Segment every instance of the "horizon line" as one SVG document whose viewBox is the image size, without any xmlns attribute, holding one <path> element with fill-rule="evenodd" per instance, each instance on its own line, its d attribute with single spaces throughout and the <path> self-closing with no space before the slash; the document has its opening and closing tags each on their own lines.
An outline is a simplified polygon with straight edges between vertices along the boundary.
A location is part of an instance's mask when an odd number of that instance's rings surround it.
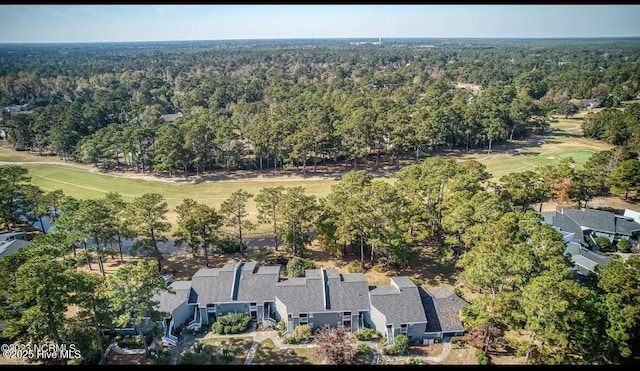
<svg viewBox="0 0 640 371">
<path fill-rule="evenodd" d="M 421 39 L 430 40 L 529 40 L 553 40 L 576 39 L 640 39 L 640 35 L 635 36 L 455 36 L 451 37 L 443 36 L 434 37 L 418 36 L 401 36 L 389 37 L 371 36 L 321 37 L 285 37 L 263 38 L 237 38 L 215 39 L 180 39 L 172 40 L 168 39 L 160 40 L 114 40 L 106 41 L 102 40 L 92 41 L 0 41 L 0 45 L 13 44 L 80 44 L 103 43 L 127 43 L 182 42 L 204 42 L 227 41 L 280 41 L 295 40 L 299 41 L 306 40 L 310 41 L 368 39 L 377 40 L 397 40 L 412 39 L 417 40 Z"/>
</svg>

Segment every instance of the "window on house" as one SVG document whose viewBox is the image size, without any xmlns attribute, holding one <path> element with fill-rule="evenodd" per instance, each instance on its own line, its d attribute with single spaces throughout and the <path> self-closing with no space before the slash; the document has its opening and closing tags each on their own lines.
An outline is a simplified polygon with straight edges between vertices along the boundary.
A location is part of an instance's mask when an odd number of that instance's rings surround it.
<svg viewBox="0 0 640 371">
<path fill-rule="evenodd" d="M 288 315 L 288 319 L 292 319 L 292 315 L 290 312 Z"/>
<path fill-rule="evenodd" d="M 308 314 L 306 313 L 301 313 L 300 316 L 300 318 L 307 318 L 308 316 Z"/>
<path fill-rule="evenodd" d="M 254 302 L 249 304 L 251 305 L 249 306 L 256 306 L 256 303 Z"/>
<path fill-rule="evenodd" d="M 343 316 L 351 316 L 351 312 L 343 312 Z"/>
<path fill-rule="evenodd" d="M 402 333 L 406 334 L 407 332 L 407 324 L 401 324 L 400 331 Z"/>
</svg>

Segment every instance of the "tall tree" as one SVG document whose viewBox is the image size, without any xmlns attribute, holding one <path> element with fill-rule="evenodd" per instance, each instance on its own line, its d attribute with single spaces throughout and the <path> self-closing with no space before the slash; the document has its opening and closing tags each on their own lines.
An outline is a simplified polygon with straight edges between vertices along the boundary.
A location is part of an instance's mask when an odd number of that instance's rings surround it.
<svg viewBox="0 0 640 371">
<path fill-rule="evenodd" d="M 255 229 L 255 224 L 245 218 L 249 215 L 246 209 L 247 201 L 254 196 L 250 193 L 241 189 L 238 189 L 231 194 L 228 198 L 223 201 L 220 207 L 220 212 L 225 218 L 225 224 L 230 227 L 237 228 L 237 234 L 239 253 L 244 254 L 245 247 L 242 236 L 243 230 L 250 230 Z"/>
<path fill-rule="evenodd" d="M 640 189 L 640 160 L 634 159 L 630 159 L 622 162 L 612 171 L 608 178 L 608 180 L 611 185 L 612 192 L 620 195 L 624 194 L 624 199 L 627 200 L 630 191 L 634 190 L 636 191 Z"/>
<path fill-rule="evenodd" d="M 204 252 L 205 260 L 205 266 L 209 268 L 209 250 L 214 243 L 218 240 L 222 223 L 222 217 L 217 213 L 215 209 L 206 205 L 198 203 L 192 199 L 186 198 L 181 204 L 176 207 L 177 219 L 177 230 L 175 234 L 177 238 L 175 242 L 176 246 L 180 246 L 185 242 L 191 248 L 194 255 L 202 248 Z"/>
<path fill-rule="evenodd" d="M 118 244 L 120 259 L 121 263 L 124 263 L 122 244 L 122 238 L 133 238 L 134 234 L 132 229 L 126 222 L 125 217 L 127 204 L 119 193 L 115 192 L 109 192 L 105 194 L 104 201 L 109 212 L 109 216 L 113 224 L 115 236 Z"/>
<path fill-rule="evenodd" d="M 306 195 L 303 187 L 292 187 L 287 189 L 282 198 L 282 233 L 284 237 L 284 242 L 294 256 L 298 256 L 303 257 L 305 247 L 310 241 L 309 235 L 315 223 L 318 212 L 319 211 L 316 197 L 312 195 Z"/>
<path fill-rule="evenodd" d="M 20 310 L 18 315 L 8 320 L 3 329 L 4 335 L 10 338 L 18 336 L 22 342 L 41 344 L 45 341 L 50 341 L 60 346 L 66 343 L 60 333 L 64 320 L 65 315 L 70 308 L 73 296 L 76 290 L 77 273 L 72 260 L 58 260 L 46 255 L 32 257 L 16 268 L 15 285 L 10 292 L 7 300 L 10 304 L 19 306 Z M 66 359 L 61 359 L 62 363 L 66 364 Z"/>
<path fill-rule="evenodd" d="M 281 208 L 282 210 L 281 202 L 283 197 L 283 193 L 285 189 L 282 185 L 275 187 L 266 187 L 261 189 L 255 199 L 258 209 L 258 221 L 267 224 L 272 224 L 273 228 L 275 250 L 278 251 L 278 241 L 279 231 L 278 222 L 281 217 Z"/>
<path fill-rule="evenodd" d="M 594 356 L 593 348 L 597 347 L 592 340 L 598 337 L 596 324 L 590 321 L 597 320 L 587 312 L 593 311 L 596 302 L 596 293 L 592 290 L 581 285 L 572 278 L 560 278 L 548 270 L 546 273 L 534 278 L 522 290 L 522 306 L 526 321 L 525 329 L 530 331 L 530 347 L 527 357 L 533 352 L 536 363 L 548 364 L 553 362 L 562 364 L 571 363 L 569 359 L 570 354 L 591 353 L 591 361 Z"/>
<path fill-rule="evenodd" d="M 158 274 L 157 262 L 147 259 L 143 259 L 134 264 L 122 266 L 115 272 L 106 278 L 106 296 L 109 302 L 109 308 L 112 313 L 114 325 L 121 327 L 134 326 L 148 354 L 148 346 L 145 336 L 145 325 L 155 326 L 155 321 L 161 318 L 155 309 L 158 303 L 154 301 L 154 295 L 164 291 L 172 292 L 162 277 Z"/>
<path fill-rule="evenodd" d="M 637 256 L 631 256 L 624 261 L 613 260 L 605 265 L 596 267 L 601 276 L 597 286 L 605 292 L 604 305 L 604 311 L 606 319 L 606 331 L 609 353 L 609 357 L 615 359 L 617 354 L 624 358 L 629 359 L 636 357 L 640 354 L 640 260 Z"/>
<path fill-rule="evenodd" d="M 9 228 L 19 221 L 23 211 L 21 203 L 24 199 L 24 194 L 23 185 L 31 181 L 29 175 L 27 177 L 28 169 L 18 166 L 10 166 L 0 168 L 0 208 L 2 220 L 4 228 Z"/>
<path fill-rule="evenodd" d="M 78 288 L 73 299 L 74 303 L 79 309 L 75 317 L 86 323 L 90 323 L 95 337 L 95 345 L 99 352 L 101 362 L 106 356 L 103 342 L 102 329 L 106 327 L 110 327 L 111 321 L 111 314 L 108 309 L 109 305 L 105 290 L 106 286 L 104 278 L 85 272 L 79 272 L 78 277 Z"/>
<path fill-rule="evenodd" d="M 162 254 L 158 247 L 157 242 L 166 240 L 164 233 L 169 231 L 171 227 L 170 223 L 166 222 L 168 210 L 168 206 L 162 195 L 155 193 L 147 193 L 133 199 L 126 207 L 125 220 L 139 236 L 145 237 L 135 242 L 132 247 L 134 252 L 140 249 L 148 252 L 157 259 L 157 266 L 159 273 L 162 269 Z"/>
</svg>

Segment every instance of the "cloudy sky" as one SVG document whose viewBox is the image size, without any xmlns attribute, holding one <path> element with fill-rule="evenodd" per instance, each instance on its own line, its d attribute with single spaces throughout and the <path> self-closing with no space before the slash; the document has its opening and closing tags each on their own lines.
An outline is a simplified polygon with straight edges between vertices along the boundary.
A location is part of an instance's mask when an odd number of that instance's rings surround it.
<svg viewBox="0 0 640 371">
<path fill-rule="evenodd" d="M 86 42 L 243 39 L 304 38 L 394 38 L 399 37 L 452 38 L 459 37 L 492 38 L 621 37 L 640 36 L 640 5 L 337 5 L 213 5 L 0 5 L 0 43 L 31 42 Z"/>
</svg>

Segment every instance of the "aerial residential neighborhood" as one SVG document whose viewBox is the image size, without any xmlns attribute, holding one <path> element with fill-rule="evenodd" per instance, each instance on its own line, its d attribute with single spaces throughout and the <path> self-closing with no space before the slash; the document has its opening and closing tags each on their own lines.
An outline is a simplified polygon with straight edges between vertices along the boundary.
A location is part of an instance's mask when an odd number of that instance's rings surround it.
<svg viewBox="0 0 640 371">
<path fill-rule="evenodd" d="M 0 5 L 0 237 L 0 365 L 203 365 L 207 366 L 256 365 L 575 365 L 628 366 L 640 360 L 640 5 L 20 5 Z"/>
</svg>

